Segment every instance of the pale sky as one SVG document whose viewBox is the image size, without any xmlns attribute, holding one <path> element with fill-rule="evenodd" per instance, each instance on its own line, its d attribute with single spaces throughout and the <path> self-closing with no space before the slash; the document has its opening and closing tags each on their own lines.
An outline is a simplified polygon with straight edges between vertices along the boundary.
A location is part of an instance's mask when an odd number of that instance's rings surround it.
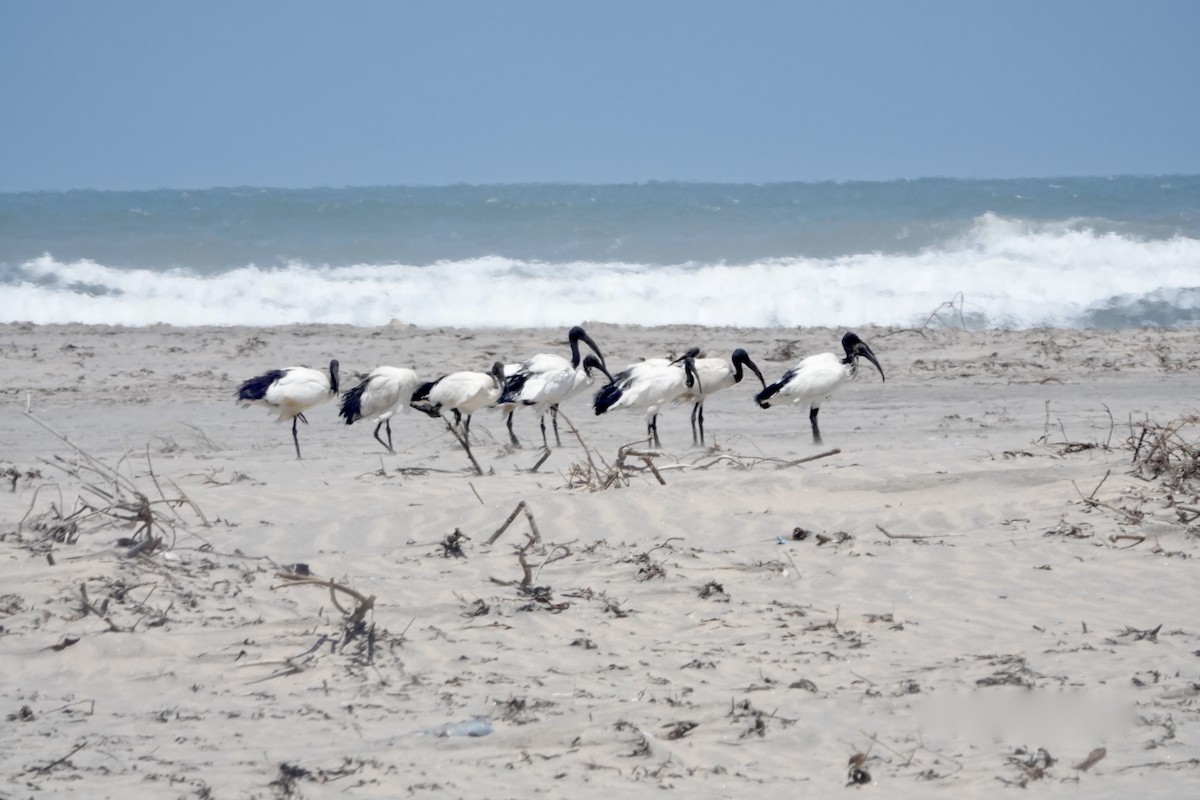
<svg viewBox="0 0 1200 800">
<path fill-rule="evenodd" d="M 285 187 L 537 182 L 623 183 L 657 180 L 744 182 L 1200 173 L 1200 3 L 1192 0 L 593 0 L 435 0 L 384 2 L 93 0 L 2 0 L 0 9 L 0 190 L 201 188 L 243 185 Z"/>
</svg>

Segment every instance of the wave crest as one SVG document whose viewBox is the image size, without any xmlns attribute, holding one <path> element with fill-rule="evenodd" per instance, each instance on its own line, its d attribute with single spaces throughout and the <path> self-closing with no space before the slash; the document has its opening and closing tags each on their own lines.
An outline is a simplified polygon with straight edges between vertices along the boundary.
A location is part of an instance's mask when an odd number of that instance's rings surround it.
<svg viewBox="0 0 1200 800">
<path fill-rule="evenodd" d="M 959 295 L 974 327 L 1189 325 L 1200 321 L 1200 240 L 1184 237 L 1147 241 L 1110 232 L 1097 234 L 1082 221 L 1033 222 L 987 214 L 976 219 L 968 231 L 912 254 L 867 252 L 833 258 L 779 258 L 739 264 L 709 263 L 655 264 L 587 261 L 535 262 L 495 256 L 419 266 L 391 263 L 333 267 L 293 262 L 282 268 L 247 266 L 208 276 L 186 269 L 124 269 L 87 260 L 59 262 L 49 254 L 0 271 L 0 284 L 13 302 L 3 304 L 5 322 L 270 326 L 295 323 L 334 323 L 375 326 L 397 319 L 424 326 L 562 327 L 584 319 L 623 324 L 694 324 L 757 327 L 893 325 L 919 325 L 939 305 Z"/>
</svg>

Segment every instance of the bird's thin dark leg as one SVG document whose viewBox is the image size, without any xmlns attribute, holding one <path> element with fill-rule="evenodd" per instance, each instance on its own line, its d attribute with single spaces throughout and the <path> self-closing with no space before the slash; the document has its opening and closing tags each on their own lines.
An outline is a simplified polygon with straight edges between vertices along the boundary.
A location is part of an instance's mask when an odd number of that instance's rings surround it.
<svg viewBox="0 0 1200 800">
<path fill-rule="evenodd" d="M 301 414 L 300 412 L 294 420 L 297 418 L 302 422 L 307 425 L 308 421 L 302 412 Z"/>
<path fill-rule="evenodd" d="M 545 418 L 544 412 L 540 417 L 540 427 L 541 433 L 543 437 L 543 443 L 544 449 L 548 449 L 548 443 L 546 431 Z"/>
<path fill-rule="evenodd" d="M 452 409 L 452 413 L 454 418 L 454 422 L 455 426 L 461 426 L 462 416 L 457 409 Z"/>
<path fill-rule="evenodd" d="M 691 421 L 693 436 L 693 446 L 702 441 L 702 438 L 698 440 L 697 435 L 697 417 L 700 412 L 701 414 L 701 407 L 699 403 L 694 404 L 691 416 Z"/>
<path fill-rule="evenodd" d="M 809 416 L 813 435 L 813 444 L 818 445 L 824 444 L 823 443 L 819 429 L 817 417 L 819 412 L 819 407 L 814 406 L 810 410 Z"/>
<path fill-rule="evenodd" d="M 513 446 L 519 448 L 521 447 L 520 443 L 513 430 L 513 418 L 515 411 L 510 410 L 507 416 L 506 424 L 510 437 L 511 442 Z"/>
<path fill-rule="evenodd" d="M 386 422 L 381 420 L 377 425 L 373 432 L 374 437 L 379 443 L 387 448 L 389 452 L 393 452 L 390 441 L 390 425 L 388 430 L 389 436 L 388 442 L 385 443 L 379 434 L 380 430 Z"/>
<path fill-rule="evenodd" d="M 393 447 L 392 432 L 390 426 L 390 419 L 386 422 L 386 427 L 388 443 L 387 445 L 389 452 L 395 452 Z"/>
<path fill-rule="evenodd" d="M 558 425 L 558 408 L 557 404 L 552 406 L 550 410 L 553 428 L 556 438 L 556 446 L 561 447 L 561 442 Z"/>
<path fill-rule="evenodd" d="M 657 429 L 657 414 L 651 420 L 648 426 L 648 433 L 650 436 L 654 447 L 661 447 Z"/>
<path fill-rule="evenodd" d="M 297 422 L 298 419 L 303 419 L 302 415 L 293 418 L 293 422 L 292 431 L 295 447 L 297 458 L 298 460 L 302 460 L 300 448 L 298 441 Z"/>
<path fill-rule="evenodd" d="M 469 442 L 469 428 L 471 419 L 471 415 L 467 415 L 463 420 L 463 429 L 464 439 Z"/>
</svg>

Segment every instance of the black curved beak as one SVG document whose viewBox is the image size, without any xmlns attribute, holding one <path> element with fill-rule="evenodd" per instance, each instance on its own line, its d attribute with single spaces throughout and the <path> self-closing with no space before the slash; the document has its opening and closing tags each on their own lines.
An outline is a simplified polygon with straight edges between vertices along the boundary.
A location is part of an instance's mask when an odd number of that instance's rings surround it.
<svg viewBox="0 0 1200 800">
<path fill-rule="evenodd" d="M 874 354 L 866 343 L 860 341 L 854 347 L 855 355 L 864 357 L 872 363 L 879 372 L 883 381 L 887 381 L 882 368 Z"/>
<path fill-rule="evenodd" d="M 601 365 L 605 364 L 604 358 L 598 346 L 592 338 L 587 334 L 584 331 L 580 339 L 592 349 Z"/>
<path fill-rule="evenodd" d="M 688 349 L 685 353 L 669 363 L 676 364 L 682 362 L 684 362 L 689 359 L 694 359 L 699 356 L 701 351 L 699 347 L 693 347 Z M 694 375 L 694 364 L 692 370 Z M 692 384 L 688 384 L 690 388 Z"/>
</svg>

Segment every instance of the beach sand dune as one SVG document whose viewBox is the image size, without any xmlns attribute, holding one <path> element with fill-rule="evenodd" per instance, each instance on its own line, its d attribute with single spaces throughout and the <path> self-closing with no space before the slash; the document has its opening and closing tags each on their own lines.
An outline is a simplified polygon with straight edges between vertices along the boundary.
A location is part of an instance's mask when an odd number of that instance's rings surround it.
<svg viewBox="0 0 1200 800">
<path fill-rule="evenodd" d="M 392 419 L 396 454 L 382 450 L 366 422 L 346 427 L 333 403 L 309 411 L 297 462 L 288 425 L 233 401 L 239 382 L 274 368 L 341 361 L 343 389 L 380 364 L 414 368 L 425 378 L 566 349 L 566 330 L 423 329 L 397 323 L 378 329 L 310 325 L 271 329 L 0 325 L 0 626 L 1 798 L 52 795 L 90 797 L 614 797 L 681 789 L 705 797 L 827 795 L 857 780 L 896 797 L 989 797 L 1011 785 L 1089 796 L 1185 797 L 1200 791 L 1200 629 L 1196 621 L 1200 524 L 1200 340 L 1194 331 L 860 329 L 888 375 L 866 368 L 822 408 L 823 446 L 812 445 L 806 408 L 756 406 L 754 377 L 706 401 L 707 448 L 693 447 L 688 406 L 667 408 L 660 418 L 661 451 L 647 448 L 642 414 L 593 415 L 587 393 L 564 406 L 562 447 L 511 449 L 500 413 L 476 413 L 470 442 L 481 476 L 443 423 L 411 410 Z M 616 326 L 584 321 L 612 369 L 697 346 L 718 355 L 743 346 L 771 381 L 808 353 L 837 349 L 842 330 Z M 524 443 L 539 441 L 535 414 L 518 409 L 514 422 Z"/>
</svg>

